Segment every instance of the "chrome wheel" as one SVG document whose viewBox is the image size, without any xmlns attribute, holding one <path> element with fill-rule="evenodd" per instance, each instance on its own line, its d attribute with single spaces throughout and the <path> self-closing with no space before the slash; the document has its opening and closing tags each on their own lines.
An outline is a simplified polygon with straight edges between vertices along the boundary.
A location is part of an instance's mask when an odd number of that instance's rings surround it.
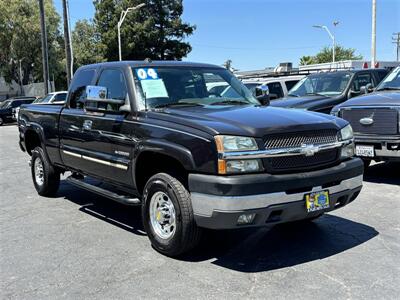
<svg viewBox="0 0 400 300">
<path fill-rule="evenodd" d="M 44 171 L 43 164 L 41 160 L 42 159 L 36 158 L 34 162 L 34 169 L 35 181 L 37 185 L 42 186 L 44 183 Z"/>
<path fill-rule="evenodd" d="M 170 239 L 174 234 L 176 230 L 176 217 L 174 205 L 166 193 L 162 192 L 156 192 L 152 197 L 150 201 L 150 206 L 149 208 L 151 225 L 153 230 L 158 237 L 164 239 Z"/>
</svg>

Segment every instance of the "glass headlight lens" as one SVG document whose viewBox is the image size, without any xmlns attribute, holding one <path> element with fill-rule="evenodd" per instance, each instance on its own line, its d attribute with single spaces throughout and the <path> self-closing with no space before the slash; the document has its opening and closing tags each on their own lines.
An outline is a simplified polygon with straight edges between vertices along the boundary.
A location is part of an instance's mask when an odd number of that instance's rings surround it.
<svg viewBox="0 0 400 300">
<path fill-rule="evenodd" d="M 248 137 L 234 136 L 218 135 L 220 136 L 215 136 L 216 145 L 217 145 L 218 152 L 223 152 L 244 151 L 249 151 L 258 150 L 258 147 L 256 142 L 254 138 Z"/>
<path fill-rule="evenodd" d="M 262 170 L 261 162 L 260 161 L 256 159 L 251 159 L 253 160 L 231 160 L 226 162 L 226 173 L 230 174 L 235 173 L 243 173 L 256 172 Z"/>
<path fill-rule="evenodd" d="M 348 140 L 353 139 L 353 131 L 351 125 L 348 125 L 346 126 L 340 130 L 341 138 L 343 140 Z"/>
</svg>

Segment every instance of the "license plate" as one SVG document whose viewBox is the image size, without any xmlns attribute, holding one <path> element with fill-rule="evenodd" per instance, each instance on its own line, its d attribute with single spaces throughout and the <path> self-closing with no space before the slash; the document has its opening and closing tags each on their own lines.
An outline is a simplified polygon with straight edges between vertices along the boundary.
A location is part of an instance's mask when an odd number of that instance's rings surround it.
<svg viewBox="0 0 400 300">
<path fill-rule="evenodd" d="M 360 145 L 356 145 L 356 154 L 357 156 L 366 157 L 374 157 L 374 146 L 368 146 Z"/>
<path fill-rule="evenodd" d="M 329 200 L 329 192 L 330 191 L 327 190 L 323 191 L 315 192 L 308 194 L 305 195 L 307 212 L 311 212 L 318 211 L 324 209 L 329 208 L 330 203 Z"/>
</svg>

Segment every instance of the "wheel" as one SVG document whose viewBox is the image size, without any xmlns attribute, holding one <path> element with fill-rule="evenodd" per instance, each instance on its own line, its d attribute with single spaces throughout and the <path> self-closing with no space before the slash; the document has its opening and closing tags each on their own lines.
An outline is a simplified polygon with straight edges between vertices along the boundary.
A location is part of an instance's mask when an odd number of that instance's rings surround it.
<svg viewBox="0 0 400 300">
<path fill-rule="evenodd" d="M 371 160 L 362 159 L 362 160 L 364 164 L 364 172 L 366 172 L 371 163 Z"/>
<path fill-rule="evenodd" d="M 3 119 L 0 117 L 0 125 L 1 127 L 4 123 Z"/>
<path fill-rule="evenodd" d="M 46 156 L 42 148 L 37 147 L 32 151 L 31 164 L 31 169 L 33 182 L 36 189 L 39 195 L 44 196 L 54 196 L 59 188 L 60 180 L 60 173 L 51 165 Z"/>
<path fill-rule="evenodd" d="M 201 234 L 201 229 L 197 227 L 195 222 L 189 193 L 181 182 L 175 178 L 165 173 L 158 173 L 150 178 L 146 184 L 144 190 L 142 212 L 144 227 L 153 246 L 156 250 L 168 256 L 177 256 L 194 248 L 200 240 Z"/>
</svg>

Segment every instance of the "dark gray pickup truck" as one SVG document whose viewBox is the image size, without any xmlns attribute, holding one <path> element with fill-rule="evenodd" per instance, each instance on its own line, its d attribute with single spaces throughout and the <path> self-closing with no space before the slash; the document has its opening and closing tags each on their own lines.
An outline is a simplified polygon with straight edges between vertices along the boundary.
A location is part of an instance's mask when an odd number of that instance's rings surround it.
<svg viewBox="0 0 400 300">
<path fill-rule="evenodd" d="M 333 115 L 341 117 L 350 122 L 355 132 L 356 155 L 362 158 L 367 168 L 372 160 L 379 161 L 400 161 L 400 67 L 397 67 L 382 81 L 372 93 L 354 98 L 343 103 L 335 107 L 332 111 Z"/>
<path fill-rule="evenodd" d="M 199 241 L 203 228 L 222 229 L 269 226 L 285 222 L 314 219 L 329 211 L 345 206 L 356 198 L 362 187 L 363 165 L 361 160 L 353 157 L 354 147 L 352 130 L 347 121 L 333 116 L 297 110 L 289 110 L 261 105 L 259 101 L 265 100 L 265 94 L 256 99 L 250 91 L 227 70 L 213 65 L 179 62 L 134 61 L 97 64 L 80 68 L 74 76 L 65 105 L 32 105 L 22 108 L 18 119 L 21 149 L 31 155 L 31 169 L 34 186 L 40 195 L 51 195 L 57 192 L 61 173 L 70 173 L 67 182 L 124 204 L 141 206 L 144 227 L 155 249 L 169 256 L 176 256 L 193 248 Z M 231 87 L 236 91 L 227 98 L 213 92 L 211 87 L 221 83 Z"/>
</svg>

